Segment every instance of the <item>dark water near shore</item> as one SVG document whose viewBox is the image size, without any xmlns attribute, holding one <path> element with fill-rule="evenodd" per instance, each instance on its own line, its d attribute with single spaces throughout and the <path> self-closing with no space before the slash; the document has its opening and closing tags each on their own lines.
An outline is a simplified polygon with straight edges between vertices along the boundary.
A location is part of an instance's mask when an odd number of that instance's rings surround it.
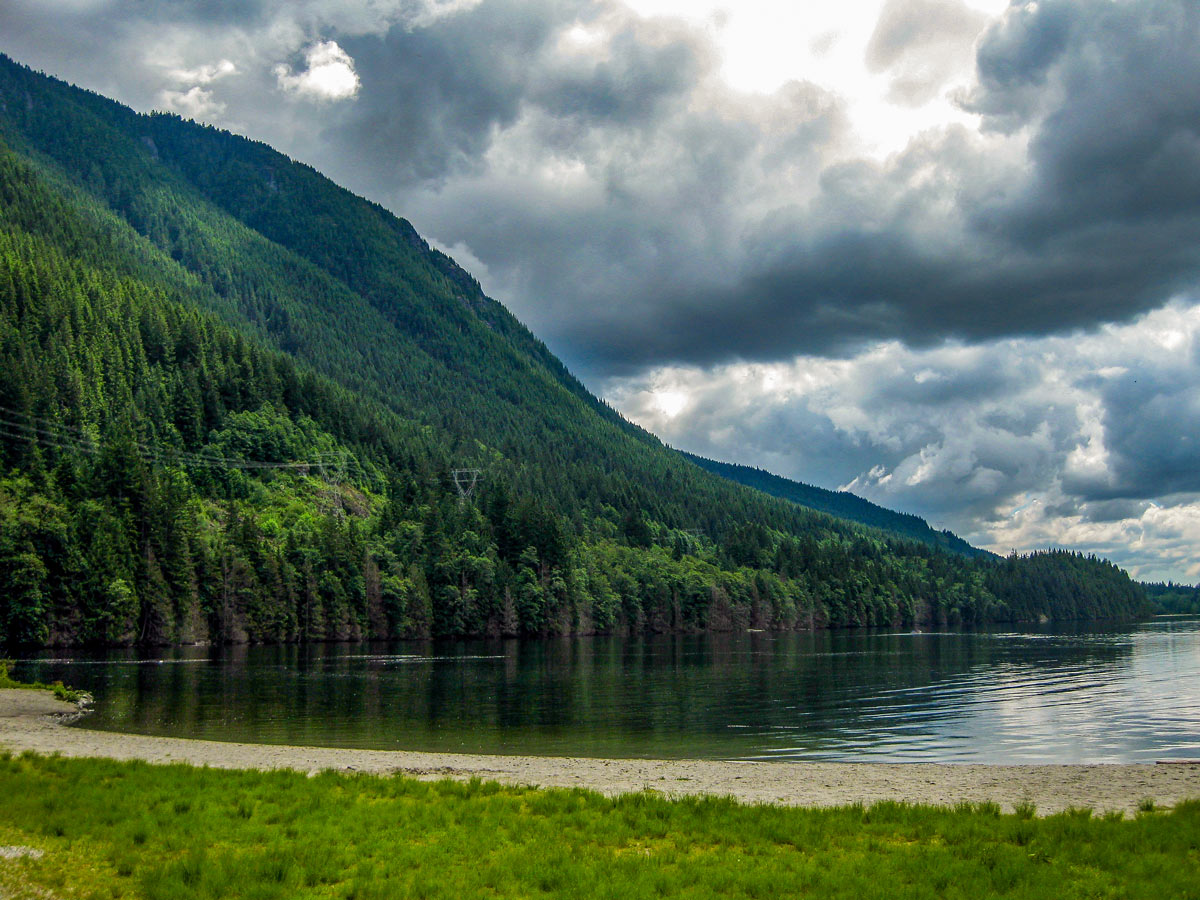
<svg viewBox="0 0 1200 900">
<path fill-rule="evenodd" d="M 1143 762 L 1166 756 L 1200 756 L 1200 619 L 1161 619 L 1133 626 L 929 633 L 862 631 L 474 642 L 175 649 L 142 656 L 131 652 L 75 653 L 20 663 L 23 678 L 58 679 L 94 692 L 98 710 L 83 727 L 210 739 L 352 747 L 546 755 L 1012 763 Z"/>
</svg>

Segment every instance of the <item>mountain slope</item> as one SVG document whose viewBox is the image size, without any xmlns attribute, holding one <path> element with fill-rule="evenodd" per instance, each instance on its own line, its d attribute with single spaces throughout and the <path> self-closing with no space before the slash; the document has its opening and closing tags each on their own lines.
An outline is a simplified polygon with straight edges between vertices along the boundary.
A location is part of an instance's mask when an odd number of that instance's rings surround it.
<svg viewBox="0 0 1200 900">
<path fill-rule="evenodd" d="M 970 561 L 904 537 L 807 510 L 702 471 L 590 395 L 546 348 L 450 259 L 427 246 L 410 225 L 261 144 L 169 116 L 145 116 L 0 58 L 0 468 L 0 611 L 0 639 L 40 643 L 299 639 L 839 624 L 1137 614 L 1145 599 L 1123 574 L 1098 561 Z M 1033 601 L 1009 589 L 1030 579 L 1044 584 Z M 458 491 L 480 479 L 469 499 Z"/>
<path fill-rule="evenodd" d="M 921 517 L 886 509 L 846 491 L 831 491 L 778 476 L 758 468 L 721 462 L 679 451 L 683 457 L 706 470 L 730 480 L 817 511 L 895 533 L 966 556 L 993 556 L 989 552 L 975 547 L 948 531 L 936 531 Z"/>
</svg>

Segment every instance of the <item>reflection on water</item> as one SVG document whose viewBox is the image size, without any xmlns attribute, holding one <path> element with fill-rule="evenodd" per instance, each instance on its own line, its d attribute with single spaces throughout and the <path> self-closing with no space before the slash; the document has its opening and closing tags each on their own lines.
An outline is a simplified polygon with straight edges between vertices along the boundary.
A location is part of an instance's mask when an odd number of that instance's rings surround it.
<svg viewBox="0 0 1200 900">
<path fill-rule="evenodd" d="M 1148 761 L 1165 756 L 1200 756 L 1200 620 L 1164 619 L 1126 628 L 934 633 L 860 631 L 472 642 L 209 648 L 182 648 L 151 657 L 125 652 L 50 656 L 21 666 L 26 677 L 62 680 L 96 694 L 97 710 L 84 727 L 214 739 L 341 746 L 559 755 L 1019 763 Z"/>
</svg>

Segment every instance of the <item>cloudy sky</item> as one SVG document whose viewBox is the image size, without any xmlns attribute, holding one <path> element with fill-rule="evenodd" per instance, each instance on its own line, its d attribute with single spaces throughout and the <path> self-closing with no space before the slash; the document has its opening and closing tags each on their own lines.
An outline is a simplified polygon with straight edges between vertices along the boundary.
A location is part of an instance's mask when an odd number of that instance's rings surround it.
<svg viewBox="0 0 1200 900">
<path fill-rule="evenodd" d="M 0 4 L 0 51 L 143 110 L 167 109 L 262 139 L 399 213 L 473 272 L 600 394 L 675 446 L 862 496 L 922 516 L 998 553 L 1061 545 L 1110 556 L 1144 579 L 1200 580 L 1200 42 L 1200 5 L 1193 0 L 844 0 L 840 3 L 680 0 L 7 0 Z"/>
</svg>

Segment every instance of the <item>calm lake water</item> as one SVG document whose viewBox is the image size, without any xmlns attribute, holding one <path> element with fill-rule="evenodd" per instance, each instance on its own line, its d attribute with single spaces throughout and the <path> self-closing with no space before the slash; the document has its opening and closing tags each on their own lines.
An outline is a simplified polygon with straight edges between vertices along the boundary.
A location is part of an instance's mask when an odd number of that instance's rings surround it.
<svg viewBox="0 0 1200 900">
<path fill-rule="evenodd" d="M 1164 619 L 1129 627 L 918 633 L 862 631 L 439 643 L 289 647 L 185 648 L 140 656 L 133 653 L 81 654 L 23 662 L 17 672 L 25 678 L 58 679 L 94 692 L 98 710 L 81 727 L 225 740 L 392 749 L 581 756 L 1014 763 L 1135 762 L 1170 756 L 1200 756 L 1200 619 Z"/>
</svg>

